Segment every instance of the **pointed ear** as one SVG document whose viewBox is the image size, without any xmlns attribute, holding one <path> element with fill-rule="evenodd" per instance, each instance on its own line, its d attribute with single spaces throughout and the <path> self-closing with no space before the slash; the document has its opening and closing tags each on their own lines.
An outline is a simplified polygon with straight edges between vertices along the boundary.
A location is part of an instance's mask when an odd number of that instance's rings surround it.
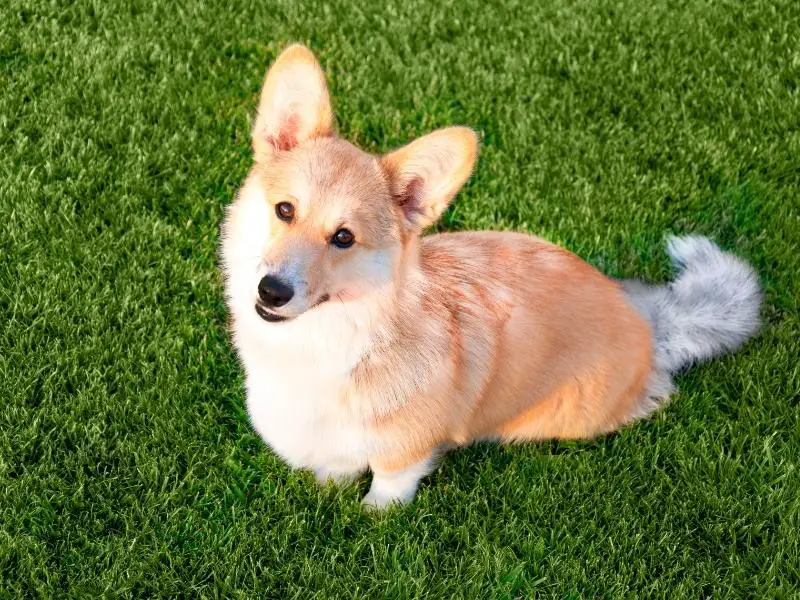
<svg viewBox="0 0 800 600">
<path fill-rule="evenodd" d="M 333 116 L 325 76 L 313 53 L 303 45 L 295 44 L 284 50 L 269 70 L 262 89 L 256 120 L 252 135 L 252 142 L 256 160 L 268 159 L 275 151 L 289 150 L 308 139 L 333 135 Z"/>
<path fill-rule="evenodd" d="M 402 210 L 409 228 L 420 232 L 438 219 L 471 174 L 478 152 L 478 138 L 475 132 L 465 127 L 449 127 L 426 135 L 383 157 L 382 164 L 389 177 L 394 200 Z"/>
</svg>

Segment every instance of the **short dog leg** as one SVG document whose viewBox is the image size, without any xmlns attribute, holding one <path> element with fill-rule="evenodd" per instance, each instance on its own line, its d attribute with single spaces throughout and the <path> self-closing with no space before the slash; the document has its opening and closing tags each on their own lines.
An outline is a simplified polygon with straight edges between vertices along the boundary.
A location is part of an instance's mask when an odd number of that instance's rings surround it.
<svg viewBox="0 0 800 600">
<path fill-rule="evenodd" d="M 365 506 L 377 509 L 383 509 L 393 503 L 402 504 L 410 502 L 415 496 L 420 480 L 435 469 L 436 463 L 436 456 L 432 453 L 421 460 L 413 463 L 399 470 L 389 470 L 381 467 L 380 463 L 371 465 L 373 472 L 373 480 L 369 491 L 362 501 Z"/>
</svg>

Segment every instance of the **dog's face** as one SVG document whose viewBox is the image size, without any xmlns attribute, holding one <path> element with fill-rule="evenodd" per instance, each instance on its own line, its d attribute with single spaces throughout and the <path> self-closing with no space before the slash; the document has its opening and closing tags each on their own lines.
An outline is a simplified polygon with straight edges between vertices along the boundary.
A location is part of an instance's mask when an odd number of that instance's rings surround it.
<svg viewBox="0 0 800 600">
<path fill-rule="evenodd" d="M 268 72 L 253 133 L 255 164 L 228 213 L 223 228 L 223 259 L 228 280 L 227 291 L 234 310 L 252 311 L 268 324 L 292 320 L 328 302 L 347 303 L 390 289 L 401 269 L 409 242 L 440 215 L 471 172 L 477 151 L 476 135 L 469 129 L 456 127 L 437 131 L 385 156 L 373 156 L 336 137 L 325 78 L 314 56 L 303 46 L 290 46 Z"/>
<path fill-rule="evenodd" d="M 388 181 L 377 159 L 342 140 L 326 137 L 309 141 L 290 152 L 279 152 L 266 164 L 256 164 L 242 189 L 238 200 L 229 214 L 226 234 L 234 238 L 242 253 L 253 258 L 253 269 L 248 286 L 253 308 L 266 322 L 279 322 L 298 316 L 325 302 L 348 302 L 389 284 L 399 259 L 403 238 L 396 212 L 393 208 Z"/>
</svg>

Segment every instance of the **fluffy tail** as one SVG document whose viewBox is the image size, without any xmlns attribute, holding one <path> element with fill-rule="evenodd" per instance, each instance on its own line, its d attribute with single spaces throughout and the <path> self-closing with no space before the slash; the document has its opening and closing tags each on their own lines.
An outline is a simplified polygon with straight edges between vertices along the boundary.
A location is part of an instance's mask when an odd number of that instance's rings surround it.
<svg viewBox="0 0 800 600">
<path fill-rule="evenodd" d="M 631 280 L 623 282 L 623 286 L 633 304 L 649 319 L 654 332 L 654 348 L 656 367 L 663 373 L 673 373 L 690 365 L 736 349 L 757 332 L 760 324 L 759 317 L 761 294 L 758 278 L 753 268 L 730 253 L 724 252 L 710 240 L 700 236 L 691 235 L 669 238 L 667 250 L 677 271 L 677 278 L 667 285 L 651 285 Z"/>
</svg>

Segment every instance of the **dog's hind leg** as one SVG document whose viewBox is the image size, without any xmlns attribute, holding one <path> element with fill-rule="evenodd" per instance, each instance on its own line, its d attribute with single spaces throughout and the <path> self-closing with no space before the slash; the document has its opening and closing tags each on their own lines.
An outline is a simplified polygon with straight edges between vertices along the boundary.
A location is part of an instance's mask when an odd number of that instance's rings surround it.
<svg viewBox="0 0 800 600">
<path fill-rule="evenodd" d="M 432 451 L 423 458 L 398 469 L 394 465 L 379 461 L 370 460 L 370 466 L 373 472 L 373 480 L 369 491 L 362 501 L 365 506 L 377 509 L 387 508 L 391 504 L 404 504 L 410 502 L 415 496 L 420 480 L 436 468 L 438 453 Z"/>
</svg>

